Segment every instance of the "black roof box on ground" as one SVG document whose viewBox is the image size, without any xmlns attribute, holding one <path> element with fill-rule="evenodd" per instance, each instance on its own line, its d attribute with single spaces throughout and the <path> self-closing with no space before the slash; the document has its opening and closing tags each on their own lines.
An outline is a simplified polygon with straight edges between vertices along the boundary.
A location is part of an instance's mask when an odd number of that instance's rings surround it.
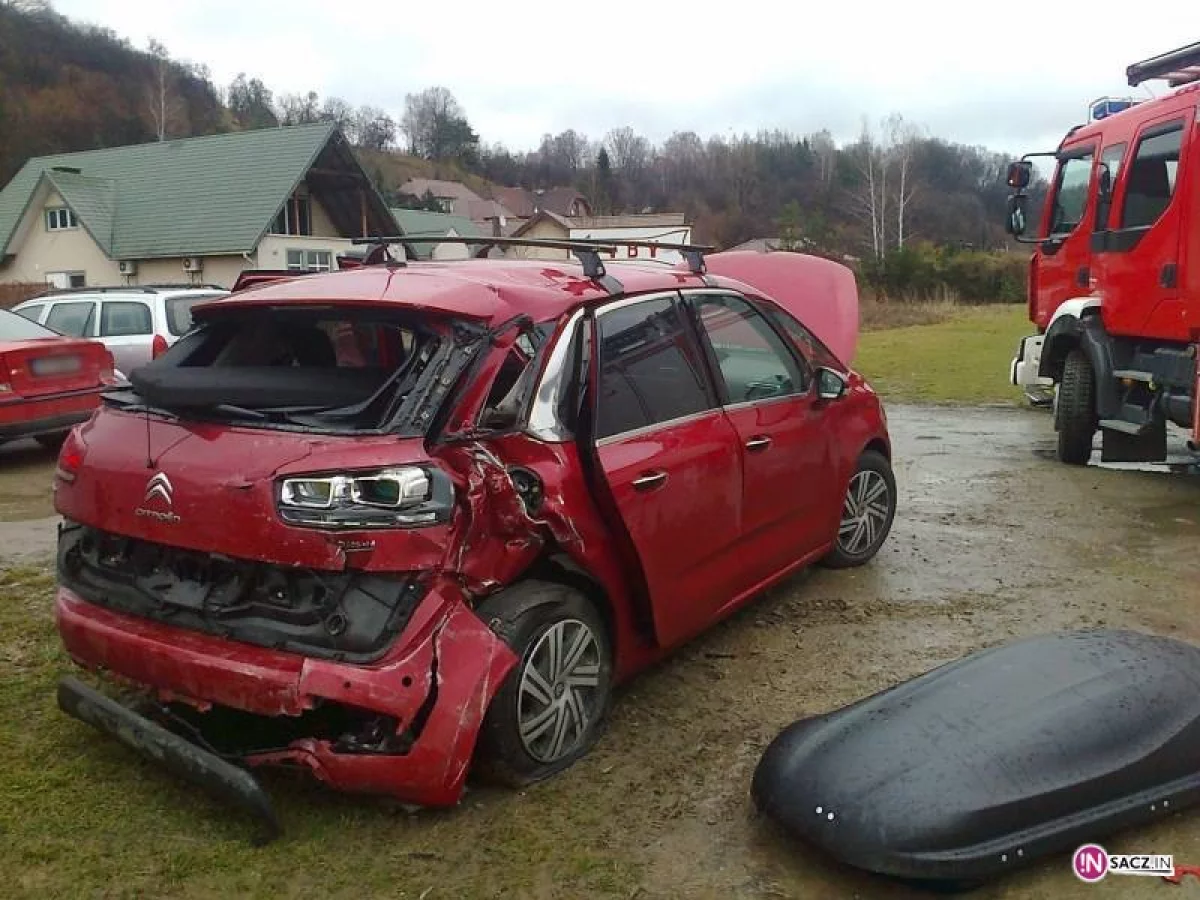
<svg viewBox="0 0 1200 900">
<path fill-rule="evenodd" d="M 753 776 L 752 795 L 758 808 L 794 836 L 855 867 L 907 880 L 962 886 L 993 878 L 1049 854 L 1064 853 L 1064 874 L 1070 870 L 1069 851 L 1113 832 L 1166 817 L 1200 800 L 1200 649 L 1178 641 L 1130 631 L 1096 630 L 1059 633 L 1027 639 L 975 653 L 833 712 L 793 723 L 767 747 Z"/>
</svg>

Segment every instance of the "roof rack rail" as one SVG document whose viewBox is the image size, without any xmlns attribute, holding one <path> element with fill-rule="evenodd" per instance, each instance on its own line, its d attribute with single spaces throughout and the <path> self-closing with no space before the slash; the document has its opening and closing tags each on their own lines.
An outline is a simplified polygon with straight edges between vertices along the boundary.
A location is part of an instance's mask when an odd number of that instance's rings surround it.
<svg viewBox="0 0 1200 900">
<path fill-rule="evenodd" d="M 712 246 L 620 238 L 554 239 L 521 238 L 492 236 L 442 237 L 400 235 L 359 238 L 353 239 L 352 244 L 383 246 L 390 244 L 423 243 L 458 243 L 466 245 L 480 245 L 481 249 L 475 256 L 483 256 L 493 247 L 520 246 L 567 250 L 579 259 L 587 276 L 591 278 L 604 278 L 606 274 L 600 254 L 607 253 L 614 258 L 618 247 L 643 247 L 680 252 L 688 262 L 690 272 L 702 275 L 706 272 L 703 254 L 715 250 Z M 368 253 L 367 260 L 373 255 Z"/>
<path fill-rule="evenodd" d="M 1128 66 L 1126 72 L 1128 84 L 1135 87 L 1149 80 L 1166 79 L 1171 88 L 1200 81 L 1200 41 Z"/>
<path fill-rule="evenodd" d="M 49 288 L 36 294 L 30 299 L 54 296 L 64 296 L 77 294 L 134 293 L 154 294 L 162 290 L 227 290 L 223 287 L 215 284 L 171 283 L 120 286 L 114 285 L 103 285 L 66 288 Z"/>
</svg>

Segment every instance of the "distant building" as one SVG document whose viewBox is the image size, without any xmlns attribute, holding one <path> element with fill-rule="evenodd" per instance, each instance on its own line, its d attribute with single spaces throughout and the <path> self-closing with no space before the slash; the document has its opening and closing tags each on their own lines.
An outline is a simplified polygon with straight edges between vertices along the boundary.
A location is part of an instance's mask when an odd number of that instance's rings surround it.
<svg viewBox="0 0 1200 900">
<path fill-rule="evenodd" d="M 404 236 L 427 238 L 464 237 L 480 237 L 484 232 L 477 224 L 465 216 L 419 210 L 393 208 L 391 212 Z M 410 257 L 429 260 L 464 259 L 475 254 L 476 249 L 460 243 L 427 243 L 423 241 L 411 243 Z"/>
<path fill-rule="evenodd" d="M 230 287 L 244 268 L 335 270 L 337 254 L 350 250 L 352 238 L 395 232 L 394 220 L 335 123 L 321 123 L 239 132 L 127 146 L 30 159 L 0 193 L 0 282 L 48 283 L 58 287 L 200 283 Z"/>
<path fill-rule="evenodd" d="M 567 217 L 544 211 L 536 214 L 513 233 L 513 237 L 559 240 L 570 239 L 633 239 L 672 244 L 691 243 L 692 229 L 683 213 L 659 213 L 606 216 Z M 651 248 L 625 247 L 618 252 L 616 259 L 654 259 L 671 263 L 683 261 L 681 255 L 674 251 L 656 251 Z M 571 254 L 567 251 L 540 248 L 513 247 L 508 250 L 510 255 L 546 259 L 567 259 Z"/>
</svg>

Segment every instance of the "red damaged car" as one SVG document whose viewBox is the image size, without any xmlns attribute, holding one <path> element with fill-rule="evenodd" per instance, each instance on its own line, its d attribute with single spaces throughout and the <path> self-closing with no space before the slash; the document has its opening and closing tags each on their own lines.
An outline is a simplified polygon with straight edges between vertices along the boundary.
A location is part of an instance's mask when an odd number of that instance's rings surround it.
<svg viewBox="0 0 1200 900">
<path fill-rule="evenodd" d="M 100 404 L 100 394 L 119 381 L 111 352 L 101 342 L 66 336 L 29 320 L 9 310 L 0 310 L 0 442 L 32 437 L 47 447 L 57 448 L 70 429 L 90 417 Z"/>
<path fill-rule="evenodd" d="M 889 531 L 897 502 L 885 416 L 872 388 L 841 361 L 854 355 L 858 309 L 853 274 L 834 262 L 793 254 L 687 252 L 688 264 L 605 264 L 592 246 L 569 244 L 580 263 L 508 259 L 383 263 L 266 283 L 193 308 L 194 330 L 104 398 L 102 411 L 71 433 L 61 453 L 54 497 L 60 515 L 56 625 L 73 660 L 137 690 L 123 703 L 68 676 L 59 686 L 60 707 L 276 824 L 266 795 L 247 769 L 266 764 L 300 764 L 337 789 L 389 795 L 420 806 L 454 805 L 472 765 L 515 785 L 539 780 L 568 766 L 594 745 L 616 686 L 804 565 L 855 566 L 873 558 Z"/>
</svg>

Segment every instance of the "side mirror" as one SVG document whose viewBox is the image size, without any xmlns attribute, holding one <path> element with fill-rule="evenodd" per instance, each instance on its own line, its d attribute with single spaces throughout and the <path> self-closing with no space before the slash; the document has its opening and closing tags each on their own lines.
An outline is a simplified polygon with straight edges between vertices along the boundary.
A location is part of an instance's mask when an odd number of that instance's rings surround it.
<svg viewBox="0 0 1200 900">
<path fill-rule="evenodd" d="M 1007 172 L 1007 182 L 1008 186 L 1018 191 L 1025 189 L 1030 184 L 1032 168 L 1032 163 L 1027 160 L 1021 160 L 1009 164 Z"/>
<path fill-rule="evenodd" d="M 1027 212 L 1028 200 L 1027 195 L 1017 194 L 1009 197 L 1005 225 L 1006 232 L 1016 238 L 1020 238 L 1025 233 L 1027 226 Z"/>
<path fill-rule="evenodd" d="M 1105 163 L 1101 163 L 1099 167 L 1098 178 L 1098 194 L 1101 200 L 1110 198 L 1112 189 L 1112 176 L 1109 166 Z"/>
<path fill-rule="evenodd" d="M 847 387 L 847 381 L 842 375 L 828 368 L 819 368 L 817 375 L 818 397 L 822 400 L 837 400 L 843 396 Z"/>
</svg>

